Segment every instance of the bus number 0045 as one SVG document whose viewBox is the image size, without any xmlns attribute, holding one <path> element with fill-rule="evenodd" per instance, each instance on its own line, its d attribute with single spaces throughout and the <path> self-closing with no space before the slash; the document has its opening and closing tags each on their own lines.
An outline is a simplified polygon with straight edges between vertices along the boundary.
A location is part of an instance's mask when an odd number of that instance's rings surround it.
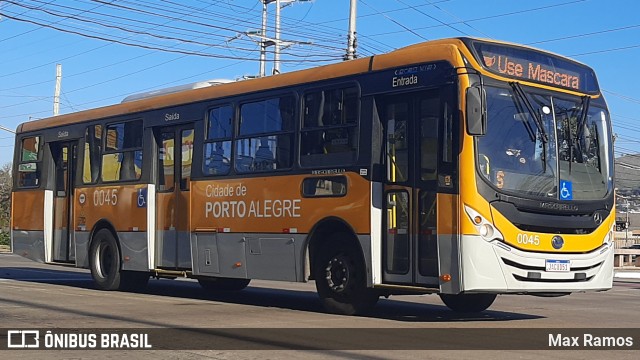
<svg viewBox="0 0 640 360">
<path fill-rule="evenodd" d="M 102 206 L 106 205 L 111 206 L 115 206 L 118 201 L 118 189 L 108 189 L 106 190 L 96 190 L 93 195 L 93 200 L 94 206 Z"/>
<path fill-rule="evenodd" d="M 518 244 L 529 244 L 537 246 L 540 245 L 540 240 L 539 235 L 530 235 L 522 233 L 518 233 L 520 234 L 517 234 L 517 240 Z"/>
</svg>

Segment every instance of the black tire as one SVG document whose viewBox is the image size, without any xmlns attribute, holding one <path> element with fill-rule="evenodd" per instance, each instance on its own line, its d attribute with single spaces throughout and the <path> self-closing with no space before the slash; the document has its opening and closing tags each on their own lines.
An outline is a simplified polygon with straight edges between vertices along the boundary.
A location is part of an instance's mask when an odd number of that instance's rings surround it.
<svg viewBox="0 0 640 360">
<path fill-rule="evenodd" d="M 90 248 L 89 256 L 90 267 L 92 276 L 98 288 L 102 290 L 140 291 L 145 288 L 149 280 L 149 272 L 127 271 L 121 271 L 121 258 L 118 246 L 117 241 L 109 229 L 101 229 L 95 235 Z"/>
<path fill-rule="evenodd" d="M 373 289 L 366 287 L 366 268 L 360 252 L 347 244 L 348 239 L 340 236 L 337 242 L 326 244 L 317 256 L 314 263 L 314 276 L 317 290 L 325 310 L 331 313 L 345 315 L 365 314 L 374 307 L 379 298 L 379 294 Z"/>
<path fill-rule="evenodd" d="M 199 278 L 198 281 L 202 288 L 208 291 L 240 291 L 246 288 L 250 284 L 251 279 L 228 278 Z"/>
<path fill-rule="evenodd" d="M 474 313 L 481 312 L 489 308 L 496 298 L 497 294 L 458 294 L 454 295 L 450 294 L 440 294 L 440 298 L 448 308 L 456 312 L 465 313 Z"/>
<path fill-rule="evenodd" d="M 89 254 L 89 263 L 92 276 L 98 288 L 102 290 L 119 290 L 121 282 L 121 274 L 120 270 L 121 264 L 119 249 L 115 238 L 109 229 L 101 229 L 95 235 L 91 244 Z"/>
</svg>

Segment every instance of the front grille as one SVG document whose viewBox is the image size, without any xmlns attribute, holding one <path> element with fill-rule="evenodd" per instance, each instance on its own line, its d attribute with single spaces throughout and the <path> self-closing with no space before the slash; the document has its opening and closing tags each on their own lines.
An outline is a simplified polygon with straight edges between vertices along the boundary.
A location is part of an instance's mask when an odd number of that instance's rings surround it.
<svg viewBox="0 0 640 360">
<path fill-rule="evenodd" d="M 590 281 L 595 275 L 593 276 L 580 278 L 566 279 L 553 279 L 533 278 L 525 277 L 514 274 L 513 275 L 516 280 L 517 280 L 525 282 L 533 282 L 556 283 L 567 283 L 571 282 L 573 283 Z"/>
<path fill-rule="evenodd" d="M 545 266 L 532 266 L 518 263 L 514 261 L 505 258 L 501 258 L 504 264 L 523 270 L 525 270 L 545 272 Z M 600 262 L 593 265 L 580 267 L 572 267 L 570 272 L 585 271 L 596 268 L 602 265 L 603 262 Z"/>
</svg>

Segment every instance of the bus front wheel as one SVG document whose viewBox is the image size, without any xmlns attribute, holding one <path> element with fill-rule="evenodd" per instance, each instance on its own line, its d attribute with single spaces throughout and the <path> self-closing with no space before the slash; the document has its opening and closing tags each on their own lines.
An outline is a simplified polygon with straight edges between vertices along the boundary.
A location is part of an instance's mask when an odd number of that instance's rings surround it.
<svg viewBox="0 0 640 360">
<path fill-rule="evenodd" d="M 350 246 L 332 243 L 327 245 L 319 255 L 314 267 L 314 275 L 317 291 L 324 307 L 328 312 L 345 315 L 352 315 L 366 313 L 375 305 L 379 297 L 375 290 L 366 287 L 366 269 L 359 253 Z"/>
<path fill-rule="evenodd" d="M 470 313 L 481 312 L 489 308 L 496 298 L 497 294 L 454 294 L 456 295 L 448 294 L 439 294 L 440 297 L 444 304 L 450 309 L 456 312 L 465 313 Z"/>
</svg>

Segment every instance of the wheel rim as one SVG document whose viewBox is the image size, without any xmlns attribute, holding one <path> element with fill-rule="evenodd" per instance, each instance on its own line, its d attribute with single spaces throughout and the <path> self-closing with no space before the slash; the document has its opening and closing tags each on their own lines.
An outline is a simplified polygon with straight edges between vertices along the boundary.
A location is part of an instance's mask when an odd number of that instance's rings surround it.
<svg viewBox="0 0 640 360">
<path fill-rule="evenodd" d="M 111 247 L 107 244 L 102 243 L 98 248 L 95 259 L 96 263 L 96 268 L 98 275 L 102 278 L 106 278 L 110 275 L 113 262 L 113 256 L 111 251 Z"/>
<path fill-rule="evenodd" d="M 325 269 L 326 275 L 326 280 L 329 287 L 333 292 L 337 293 L 341 293 L 347 291 L 347 286 L 350 282 L 351 276 L 350 268 L 348 264 L 348 259 L 343 256 L 339 255 L 330 259 Z"/>
</svg>

